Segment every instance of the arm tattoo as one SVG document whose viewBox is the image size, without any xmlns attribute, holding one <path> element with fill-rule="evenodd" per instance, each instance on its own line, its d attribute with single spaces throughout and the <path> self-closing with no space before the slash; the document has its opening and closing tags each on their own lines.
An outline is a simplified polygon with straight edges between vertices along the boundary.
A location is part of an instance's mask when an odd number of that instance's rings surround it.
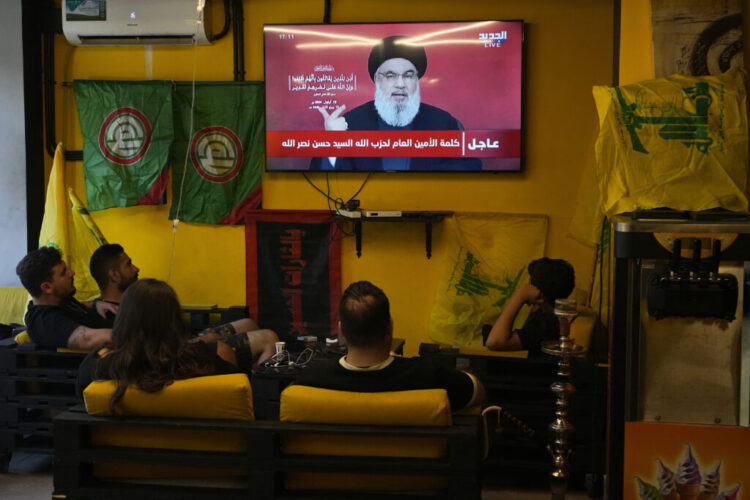
<svg viewBox="0 0 750 500">
<path fill-rule="evenodd" d="M 69 337 L 68 342 L 68 348 L 79 348 L 82 342 L 88 341 L 88 334 L 86 326 L 79 326 L 73 331 Z"/>
</svg>

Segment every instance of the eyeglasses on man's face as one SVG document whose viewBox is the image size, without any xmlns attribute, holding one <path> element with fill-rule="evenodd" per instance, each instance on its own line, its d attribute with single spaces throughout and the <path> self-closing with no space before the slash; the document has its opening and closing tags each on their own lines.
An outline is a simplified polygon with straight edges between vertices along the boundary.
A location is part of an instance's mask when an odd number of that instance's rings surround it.
<svg viewBox="0 0 750 500">
<path fill-rule="evenodd" d="M 401 74 L 395 72 L 389 71 L 384 73 L 379 71 L 378 75 L 389 83 L 393 83 L 397 81 L 400 76 L 406 83 L 410 83 L 417 79 L 417 73 L 411 70 Z"/>
</svg>

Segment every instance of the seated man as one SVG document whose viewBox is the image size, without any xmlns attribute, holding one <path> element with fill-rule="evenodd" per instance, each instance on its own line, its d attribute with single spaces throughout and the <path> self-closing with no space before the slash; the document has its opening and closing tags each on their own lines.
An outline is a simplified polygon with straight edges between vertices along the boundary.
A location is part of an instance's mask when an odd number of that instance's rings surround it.
<svg viewBox="0 0 750 500">
<path fill-rule="evenodd" d="M 133 264 L 132 260 L 124 251 L 123 247 L 118 244 L 104 244 L 94 251 L 90 260 L 90 272 L 100 289 L 100 300 L 119 306 L 123 292 L 138 279 L 140 269 Z"/>
<path fill-rule="evenodd" d="M 90 262 L 90 272 L 100 288 L 101 296 L 97 301 L 101 301 L 118 306 L 126 289 L 138 280 L 139 270 L 120 244 L 106 244 L 99 247 L 92 255 Z M 264 361 L 275 353 L 275 343 L 279 339 L 273 331 L 265 329 L 260 329 L 256 322 L 249 318 L 243 318 L 232 322 L 207 328 L 198 334 L 198 339 L 205 342 L 224 340 L 236 349 L 241 346 L 249 345 L 252 362 L 243 358 L 240 362 L 246 367 L 252 363 L 256 364 Z"/>
<path fill-rule="evenodd" d="M 25 318 L 29 336 L 39 346 L 50 349 L 61 347 L 86 350 L 99 346 L 111 340 L 112 319 L 104 317 L 107 311 L 114 312 L 116 307 L 104 302 L 96 303 L 95 308 L 89 303 L 81 303 L 75 299 L 74 271 L 67 266 L 58 250 L 52 247 L 42 247 L 31 252 L 22 259 L 17 266 L 16 271 L 23 285 L 32 297 Z"/>
<path fill-rule="evenodd" d="M 489 331 L 485 344 L 488 349 L 500 351 L 529 350 L 529 356 L 541 354 L 541 343 L 545 340 L 558 340 L 560 333 L 560 326 L 558 318 L 554 313 L 555 299 L 568 297 L 574 289 L 575 281 L 574 269 L 567 261 L 560 259 L 550 259 L 545 257 L 531 262 L 528 267 L 531 282 L 521 287 L 513 294 L 493 326 L 485 325 L 482 333 Z M 539 305 L 538 309 L 532 312 L 520 330 L 513 330 L 513 322 L 523 305 Z"/>
<path fill-rule="evenodd" d="M 470 373 L 435 365 L 423 359 L 395 357 L 390 352 L 393 329 L 388 300 L 382 290 L 367 281 L 352 283 L 345 291 L 339 301 L 339 335 L 348 347 L 348 353 L 339 359 L 313 360 L 296 379 L 296 384 L 336 390 L 363 392 L 374 392 L 442 388 L 447 391 L 452 410 L 458 410 L 481 402 L 484 397 L 484 388 L 480 381 Z"/>
</svg>

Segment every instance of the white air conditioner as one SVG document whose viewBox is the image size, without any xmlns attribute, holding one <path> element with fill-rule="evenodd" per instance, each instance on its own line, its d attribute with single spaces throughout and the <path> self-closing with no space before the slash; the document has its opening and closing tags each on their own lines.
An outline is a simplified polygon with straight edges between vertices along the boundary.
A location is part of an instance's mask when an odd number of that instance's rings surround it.
<svg viewBox="0 0 750 500">
<path fill-rule="evenodd" d="M 209 43 L 210 31 L 210 24 L 205 0 L 62 0 L 62 24 L 65 37 L 72 45 L 139 45 L 162 44 L 180 45 L 193 43 L 194 37 L 200 45 Z"/>
</svg>

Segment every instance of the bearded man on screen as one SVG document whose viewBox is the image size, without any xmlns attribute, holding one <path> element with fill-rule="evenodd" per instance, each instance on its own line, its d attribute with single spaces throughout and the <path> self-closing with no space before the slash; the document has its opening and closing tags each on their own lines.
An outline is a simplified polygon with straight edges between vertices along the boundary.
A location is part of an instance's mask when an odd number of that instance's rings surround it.
<svg viewBox="0 0 750 500">
<path fill-rule="evenodd" d="M 412 130 L 463 130 L 462 124 L 448 112 L 431 105 L 421 102 L 419 80 L 425 73 L 427 66 L 427 57 L 424 47 L 412 43 L 407 36 L 398 35 L 384 38 L 372 48 L 368 61 L 368 71 L 375 86 L 375 99 L 346 112 L 346 105 L 339 106 L 331 113 L 322 108 L 318 108 L 324 119 L 325 131 L 364 130 L 403 131 Z M 475 158 L 422 158 L 379 157 L 313 158 L 310 170 L 338 170 L 342 171 L 363 170 L 411 171 L 432 170 L 460 171 L 481 169 L 481 162 Z"/>
</svg>

